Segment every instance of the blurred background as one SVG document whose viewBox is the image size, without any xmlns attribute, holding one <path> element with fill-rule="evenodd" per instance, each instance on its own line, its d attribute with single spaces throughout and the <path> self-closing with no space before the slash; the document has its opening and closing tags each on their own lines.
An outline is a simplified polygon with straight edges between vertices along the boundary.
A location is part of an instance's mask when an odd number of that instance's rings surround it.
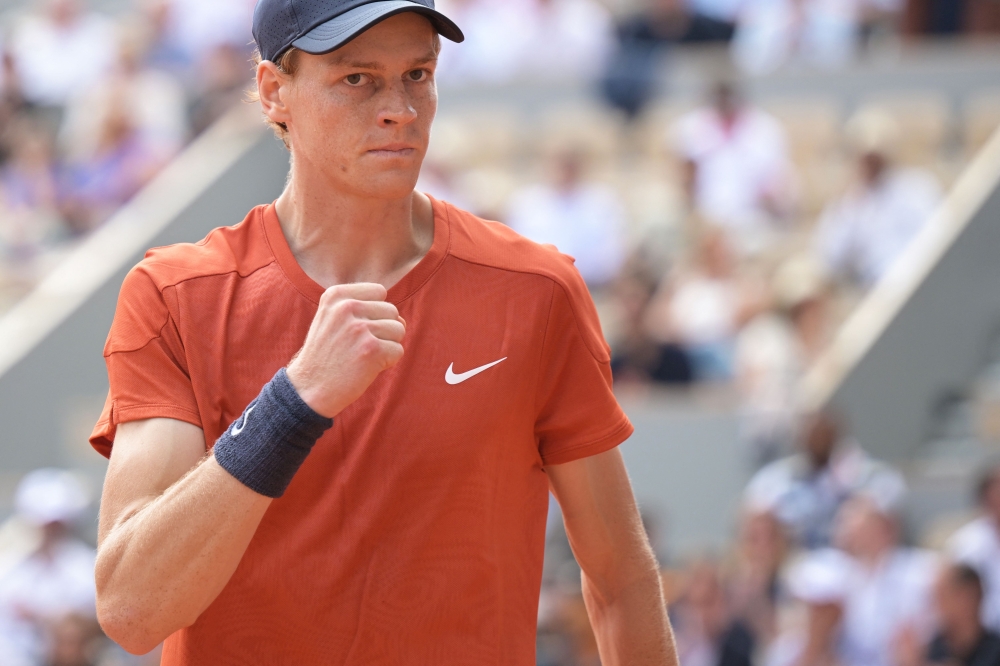
<svg viewBox="0 0 1000 666">
<path fill-rule="evenodd" d="M 613 356 L 616 391 L 638 430 L 623 449 L 662 572 L 684 666 L 916 666 L 929 663 L 1000 665 L 1000 543 L 1000 134 L 1000 0 L 438 0 L 466 32 L 466 44 L 445 44 L 439 71 L 440 111 L 419 188 L 571 255 L 591 289 Z M 0 0 L 0 515 L 0 666 L 156 664 L 159 657 L 132 658 L 102 637 L 94 615 L 93 565 L 97 505 L 106 462 L 86 444 L 108 389 L 101 351 L 124 274 L 150 246 L 197 239 L 279 195 L 289 158 L 244 98 L 251 81 L 249 24 L 254 0 Z M 539 666 L 599 665 L 580 591 L 579 573 L 553 502 L 539 619 Z"/>
</svg>

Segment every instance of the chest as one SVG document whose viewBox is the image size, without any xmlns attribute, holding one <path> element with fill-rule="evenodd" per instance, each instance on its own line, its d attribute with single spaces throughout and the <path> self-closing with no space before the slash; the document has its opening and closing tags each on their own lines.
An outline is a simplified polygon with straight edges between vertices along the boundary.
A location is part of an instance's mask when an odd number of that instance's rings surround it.
<svg viewBox="0 0 1000 666">
<path fill-rule="evenodd" d="M 450 441 L 480 440 L 513 431 L 530 433 L 534 422 L 537 380 L 550 302 L 533 290 L 518 289 L 499 276 L 486 275 L 474 280 L 438 280 L 396 306 L 407 323 L 404 357 L 397 366 L 379 375 L 364 395 L 338 417 L 336 429 L 351 439 L 431 439 L 441 445 Z M 189 328 L 184 331 L 189 370 L 209 441 L 214 441 L 243 410 L 278 369 L 288 364 L 304 342 L 318 306 L 295 292 L 236 290 L 227 300 L 214 304 L 220 311 L 199 326 L 197 317 L 188 317 Z"/>
</svg>

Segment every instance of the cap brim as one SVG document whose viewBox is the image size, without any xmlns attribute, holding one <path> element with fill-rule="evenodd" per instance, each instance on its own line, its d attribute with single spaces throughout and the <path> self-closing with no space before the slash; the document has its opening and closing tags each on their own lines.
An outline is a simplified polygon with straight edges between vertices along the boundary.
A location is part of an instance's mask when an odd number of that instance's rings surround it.
<svg viewBox="0 0 1000 666">
<path fill-rule="evenodd" d="M 361 33 L 378 23 L 394 15 L 406 12 L 415 12 L 426 16 L 441 35 L 454 42 L 464 42 L 464 35 L 457 25 L 443 14 L 431 8 L 405 0 L 383 0 L 362 5 L 340 15 L 310 30 L 307 34 L 293 42 L 292 46 L 310 54 L 321 54 L 330 52 L 342 46 Z"/>
</svg>

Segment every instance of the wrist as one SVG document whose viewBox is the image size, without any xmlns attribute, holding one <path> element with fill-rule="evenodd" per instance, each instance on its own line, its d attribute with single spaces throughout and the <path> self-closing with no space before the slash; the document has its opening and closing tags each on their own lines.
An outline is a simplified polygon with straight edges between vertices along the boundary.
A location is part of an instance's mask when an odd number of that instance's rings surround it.
<svg viewBox="0 0 1000 666">
<path fill-rule="evenodd" d="M 259 494 L 274 498 L 281 496 L 319 438 L 333 425 L 333 421 L 312 409 L 300 396 L 283 368 L 266 384 L 257 398 L 216 442 L 213 454 L 218 463 L 239 481 Z"/>
<path fill-rule="evenodd" d="M 303 371 L 297 363 L 293 362 L 285 370 L 286 376 L 292 387 L 304 403 L 317 414 L 330 419 L 334 418 L 343 409 L 332 405 L 323 393 L 321 385 L 310 381 L 309 373 Z"/>
</svg>

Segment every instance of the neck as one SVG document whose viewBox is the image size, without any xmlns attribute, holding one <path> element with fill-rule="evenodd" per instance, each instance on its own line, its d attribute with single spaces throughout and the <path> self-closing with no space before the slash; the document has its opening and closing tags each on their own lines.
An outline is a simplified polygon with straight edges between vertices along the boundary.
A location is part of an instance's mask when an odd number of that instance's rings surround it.
<svg viewBox="0 0 1000 666">
<path fill-rule="evenodd" d="M 414 192 L 400 199 L 372 199 L 336 191 L 325 182 L 311 182 L 307 175 L 296 171 L 293 160 L 292 178 L 276 204 L 276 210 L 285 237 L 294 256 L 307 275 L 325 289 L 340 284 L 363 282 L 378 283 L 390 289 L 425 256 L 433 243 L 434 223 L 430 200 L 423 194 Z"/>
</svg>

